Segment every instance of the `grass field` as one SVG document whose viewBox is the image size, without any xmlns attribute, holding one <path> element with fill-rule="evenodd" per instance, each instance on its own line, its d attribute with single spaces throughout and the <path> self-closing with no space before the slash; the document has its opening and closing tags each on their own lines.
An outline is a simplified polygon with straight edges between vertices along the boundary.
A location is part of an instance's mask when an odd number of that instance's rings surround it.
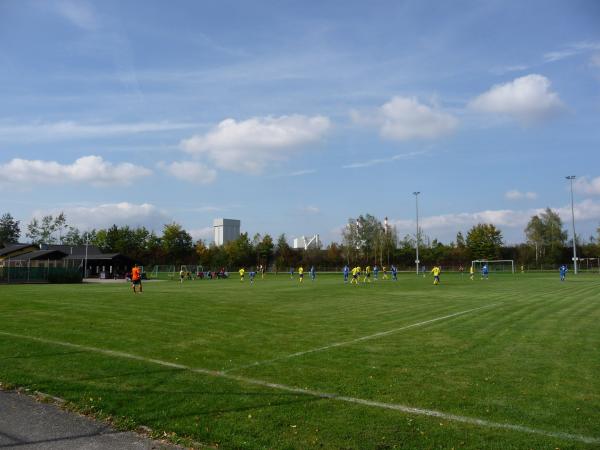
<svg viewBox="0 0 600 450">
<path fill-rule="evenodd" d="M 357 286 L 343 285 L 340 276 L 320 276 L 315 284 L 308 280 L 301 286 L 284 274 L 251 284 L 235 280 L 145 283 L 145 294 L 134 296 L 126 284 L 36 285 L 0 286 L 0 381 L 65 398 L 80 410 L 114 418 L 119 425 L 132 428 L 143 424 L 176 440 L 182 438 L 222 448 L 312 448 L 379 449 L 398 448 L 533 449 L 600 448 L 600 275 L 571 276 L 561 284 L 557 274 L 497 275 L 486 281 L 453 275 L 443 275 L 441 286 L 431 286 L 432 279 L 403 274 L 396 283 L 388 281 Z"/>
</svg>

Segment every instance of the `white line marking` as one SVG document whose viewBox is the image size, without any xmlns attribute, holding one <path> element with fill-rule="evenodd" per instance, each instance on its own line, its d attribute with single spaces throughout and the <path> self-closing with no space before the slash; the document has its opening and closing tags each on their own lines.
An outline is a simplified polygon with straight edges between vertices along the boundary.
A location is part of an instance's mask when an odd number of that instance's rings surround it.
<svg viewBox="0 0 600 450">
<path fill-rule="evenodd" d="M 44 343 L 93 352 L 111 356 L 151 363 L 167 367 L 185 370 L 204 375 L 235 381 L 240 383 L 254 385 L 323 399 L 327 399 L 373 407 L 398 411 L 409 414 L 430 417 L 489 428 L 502 429 L 573 441 L 577 441 L 590 444 L 600 444 L 600 437 L 593 437 L 569 433 L 548 431 L 515 424 L 496 422 L 433 410 L 417 408 L 399 404 L 381 402 L 345 396 L 338 394 L 300 388 L 256 379 L 233 375 L 218 371 L 202 368 L 195 368 L 180 364 L 145 357 L 128 353 L 59 341 L 0 331 L 0 335 L 36 341 Z"/>
<path fill-rule="evenodd" d="M 467 310 L 440 317 L 390 330 L 346 341 L 335 343 L 320 347 L 294 353 L 267 360 L 259 361 L 246 365 L 234 367 L 223 371 L 224 373 L 228 373 L 237 370 L 268 364 L 282 360 L 288 359 L 301 356 L 312 353 L 323 351 L 342 346 L 350 345 L 355 343 L 373 339 L 392 334 L 401 331 L 422 326 L 427 324 L 446 319 L 466 314 L 475 311 L 499 305 L 501 302 Z"/>
</svg>

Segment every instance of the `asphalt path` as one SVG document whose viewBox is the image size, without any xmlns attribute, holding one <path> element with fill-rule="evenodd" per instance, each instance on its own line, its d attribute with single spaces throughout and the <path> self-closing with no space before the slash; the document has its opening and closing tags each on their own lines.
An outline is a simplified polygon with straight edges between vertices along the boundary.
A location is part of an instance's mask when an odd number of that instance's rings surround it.
<svg viewBox="0 0 600 450">
<path fill-rule="evenodd" d="M 123 432 L 115 430 L 108 425 L 74 413 L 66 411 L 51 403 L 40 403 L 30 396 L 13 391 L 0 391 L 0 449 L 37 450 L 58 449 L 65 450 L 76 449 L 93 450 L 104 449 L 145 450 L 154 449 L 169 450 L 180 449 L 180 447 L 167 445 L 149 439 L 132 432 Z"/>
</svg>

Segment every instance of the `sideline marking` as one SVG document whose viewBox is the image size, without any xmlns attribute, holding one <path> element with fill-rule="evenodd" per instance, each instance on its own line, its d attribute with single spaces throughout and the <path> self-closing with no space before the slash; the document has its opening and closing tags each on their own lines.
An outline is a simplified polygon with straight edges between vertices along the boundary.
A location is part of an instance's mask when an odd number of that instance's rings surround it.
<svg viewBox="0 0 600 450">
<path fill-rule="evenodd" d="M 294 353 L 267 360 L 259 361 L 246 365 L 231 368 L 223 371 L 223 373 L 228 373 L 237 370 L 268 364 L 282 360 L 288 359 L 316 352 L 324 351 L 329 349 L 353 344 L 359 342 L 377 338 L 391 334 L 408 329 L 422 326 L 431 323 L 465 314 L 475 311 L 496 306 L 503 303 L 496 303 L 472 309 L 467 310 L 436 318 L 390 330 L 346 341 L 335 343 L 320 347 Z"/>
<path fill-rule="evenodd" d="M 345 396 L 338 394 L 295 387 L 277 383 L 234 375 L 203 368 L 195 368 L 180 364 L 145 357 L 123 352 L 53 340 L 7 332 L 0 331 L 1 335 L 30 340 L 107 355 L 156 364 L 167 367 L 185 370 L 204 375 L 235 381 L 240 383 L 266 387 L 274 389 L 323 399 L 327 399 L 384 409 L 399 411 L 408 414 L 438 418 L 446 420 L 489 428 L 501 429 L 539 435 L 541 436 L 581 442 L 589 444 L 600 444 L 600 437 L 594 437 L 569 433 L 548 431 L 525 426 L 498 422 L 426 409 L 412 407 L 400 404 L 379 402 L 371 400 Z"/>
</svg>

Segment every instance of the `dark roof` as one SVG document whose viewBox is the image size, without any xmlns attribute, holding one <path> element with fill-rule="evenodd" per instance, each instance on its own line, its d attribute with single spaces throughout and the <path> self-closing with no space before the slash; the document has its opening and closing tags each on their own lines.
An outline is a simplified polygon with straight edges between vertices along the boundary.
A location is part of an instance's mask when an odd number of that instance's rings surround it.
<svg viewBox="0 0 600 450">
<path fill-rule="evenodd" d="M 131 261 L 134 261 L 125 255 L 118 253 L 113 253 L 109 254 L 88 254 L 87 257 L 88 260 L 111 260 L 121 258 Z M 74 260 L 80 260 L 85 258 L 85 255 L 77 254 L 70 255 L 66 255 L 65 259 Z"/>
<path fill-rule="evenodd" d="M 16 261 L 20 260 L 22 261 L 33 260 L 56 259 L 62 259 L 66 254 L 59 250 L 40 250 L 21 254 L 11 258 L 12 261 Z"/>
<path fill-rule="evenodd" d="M 1 256 L 17 251 L 21 250 L 28 247 L 38 247 L 34 244 L 10 244 L 5 247 L 1 249 L 0 250 L 0 256 Z"/>
<path fill-rule="evenodd" d="M 54 250 L 58 250 L 63 252 L 68 255 L 80 255 L 85 256 L 86 252 L 86 245 L 43 245 L 44 249 Z M 102 253 L 98 247 L 93 245 L 88 245 L 87 250 L 88 258 L 91 254 L 95 255 L 102 254 Z"/>
</svg>

